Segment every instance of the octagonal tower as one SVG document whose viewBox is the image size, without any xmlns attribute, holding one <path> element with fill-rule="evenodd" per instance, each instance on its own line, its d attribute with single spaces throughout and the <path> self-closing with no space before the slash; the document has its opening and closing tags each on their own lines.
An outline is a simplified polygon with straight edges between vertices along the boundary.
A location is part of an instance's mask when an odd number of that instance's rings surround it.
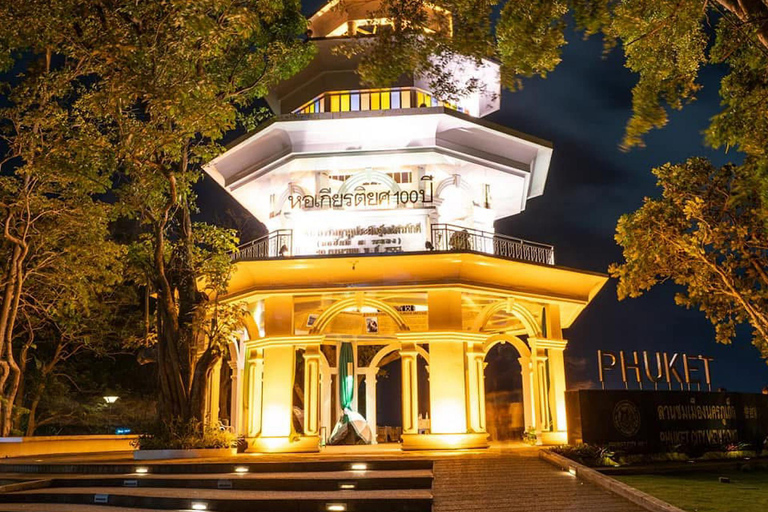
<svg viewBox="0 0 768 512">
<path fill-rule="evenodd" d="M 290 451 L 317 450 L 342 412 L 336 402 L 340 344 L 351 343 L 354 349 L 354 406 L 376 433 L 376 382 L 380 366 L 398 356 L 402 362 L 402 449 L 487 447 L 483 360 L 497 343 L 510 343 L 520 355 L 525 426 L 544 440 L 565 440 L 565 383 L 562 329 L 569 326 L 606 281 L 605 276 L 555 267 L 554 247 L 495 233 L 494 221 L 524 211 L 528 199 L 542 195 L 552 153 L 552 144 L 481 119 L 499 108 L 499 67 L 492 61 L 475 64 L 458 58 L 451 73 L 479 76 L 484 85 L 478 92 L 450 104 L 435 97 L 422 77 L 405 75 L 394 88 L 363 88 L 355 72 L 356 62 L 333 52 L 336 46 L 365 41 L 351 37 L 383 30 L 388 20 L 369 20 L 379 2 L 348 0 L 342 5 L 333 0 L 310 19 L 310 31 L 319 51 L 313 62 L 295 77 L 278 85 L 268 98 L 276 117 L 233 143 L 226 152 L 204 166 L 207 173 L 268 228 L 270 234 L 244 245 L 235 256 L 236 270 L 225 300 L 245 302 L 251 314 L 242 338 L 230 344 L 233 379 L 231 417 L 234 428 L 248 438 L 250 451 Z M 434 7 L 427 30 L 450 26 L 450 14 Z M 428 400 L 419 399 L 419 360 L 428 362 Z"/>
</svg>

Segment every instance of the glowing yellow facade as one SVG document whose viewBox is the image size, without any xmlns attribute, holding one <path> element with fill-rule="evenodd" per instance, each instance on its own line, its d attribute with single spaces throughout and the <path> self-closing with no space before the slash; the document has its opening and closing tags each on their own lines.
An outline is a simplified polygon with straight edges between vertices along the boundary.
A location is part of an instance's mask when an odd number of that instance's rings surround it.
<svg viewBox="0 0 768 512">
<path fill-rule="evenodd" d="M 521 212 L 529 198 L 542 195 L 552 149 L 547 142 L 475 118 L 498 108 L 498 95 L 459 98 L 449 103 L 414 104 L 418 94 L 429 94 L 416 76 L 396 90 L 367 89 L 345 80 L 348 62 L 320 54 L 317 62 L 274 93 L 270 101 L 278 117 L 235 143 L 228 151 L 208 164 L 205 170 L 270 229 L 270 234 L 241 248 L 225 301 L 242 302 L 249 312 L 242 338 L 229 344 L 232 373 L 231 425 L 248 439 L 250 451 L 318 451 L 341 413 L 336 401 L 339 347 L 342 342 L 353 343 L 355 388 L 353 405 L 377 432 L 376 391 L 379 368 L 399 357 L 401 364 L 402 449 L 478 448 L 487 446 L 484 372 L 486 355 L 497 343 L 510 343 L 518 352 L 522 375 L 525 425 L 543 442 L 566 442 L 564 349 L 568 346 L 563 334 L 604 284 L 605 276 L 555 266 L 553 247 L 496 234 L 493 221 Z M 347 10 L 323 9 L 311 19 L 320 46 L 338 42 L 337 26 L 367 26 L 352 11 L 372 2 L 348 2 Z M 498 88 L 498 67 L 489 62 L 484 70 L 491 93 Z M 428 411 L 420 415 L 419 390 L 429 392 Z M 390 94 L 389 109 L 380 108 L 383 92 Z M 426 362 L 428 383 L 419 373 Z M 378 109 L 371 108 L 373 96 L 379 97 Z M 392 93 L 402 100 L 392 108 Z"/>
</svg>

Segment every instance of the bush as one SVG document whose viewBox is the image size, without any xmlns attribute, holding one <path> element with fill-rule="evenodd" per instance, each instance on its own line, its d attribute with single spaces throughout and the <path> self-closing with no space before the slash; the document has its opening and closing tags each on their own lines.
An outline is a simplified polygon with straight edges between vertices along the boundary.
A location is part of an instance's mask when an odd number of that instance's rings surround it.
<svg viewBox="0 0 768 512">
<path fill-rule="evenodd" d="M 236 446 L 236 437 L 230 432 L 211 426 L 203 426 L 201 422 L 194 420 L 184 421 L 179 417 L 169 421 L 156 424 L 148 429 L 133 442 L 134 447 L 140 450 L 183 450 L 221 448 L 231 448 Z"/>
<path fill-rule="evenodd" d="M 615 455 L 614 452 L 604 447 L 595 446 L 587 444 L 579 444 L 577 445 L 563 445 L 552 448 L 552 451 L 589 467 L 614 466 L 620 465 L 614 459 Z"/>
</svg>

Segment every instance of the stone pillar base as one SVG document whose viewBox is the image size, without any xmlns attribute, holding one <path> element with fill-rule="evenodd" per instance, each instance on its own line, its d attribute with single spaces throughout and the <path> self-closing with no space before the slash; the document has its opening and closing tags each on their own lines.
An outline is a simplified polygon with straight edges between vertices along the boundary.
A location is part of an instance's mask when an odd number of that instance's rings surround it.
<svg viewBox="0 0 768 512">
<path fill-rule="evenodd" d="M 246 453 L 294 453 L 319 452 L 319 436 L 303 436 L 298 438 L 280 437 L 267 437 L 247 438 L 248 446 Z"/>
<path fill-rule="evenodd" d="M 567 444 L 567 431 L 556 431 L 554 432 L 540 432 L 539 437 L 540 443 L 536 444 L 549 445 L 560 445 Z"/>
<path fill-rule="evenodd" d="M 463 449 L 481 449 L 489 446 L 487 433 L 465 433 L 461 434 L 402 434 L 402 450 L 440 450 Z"/>
</svg>

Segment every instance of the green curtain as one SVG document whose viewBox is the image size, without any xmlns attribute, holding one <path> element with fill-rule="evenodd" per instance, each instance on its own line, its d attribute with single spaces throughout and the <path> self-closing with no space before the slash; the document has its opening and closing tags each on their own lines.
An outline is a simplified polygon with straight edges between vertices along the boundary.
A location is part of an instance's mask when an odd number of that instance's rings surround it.
<svg viewBox="0 0 768 512">
<path fill-rule="evenodd" d="M 342 410 L 346 410 L 351 408 L 354 390 L 354 357 L 351 343 L 347 342 L 343 342 L 341 348 L 339 360 L 339 397 Z"/>
</svg>

